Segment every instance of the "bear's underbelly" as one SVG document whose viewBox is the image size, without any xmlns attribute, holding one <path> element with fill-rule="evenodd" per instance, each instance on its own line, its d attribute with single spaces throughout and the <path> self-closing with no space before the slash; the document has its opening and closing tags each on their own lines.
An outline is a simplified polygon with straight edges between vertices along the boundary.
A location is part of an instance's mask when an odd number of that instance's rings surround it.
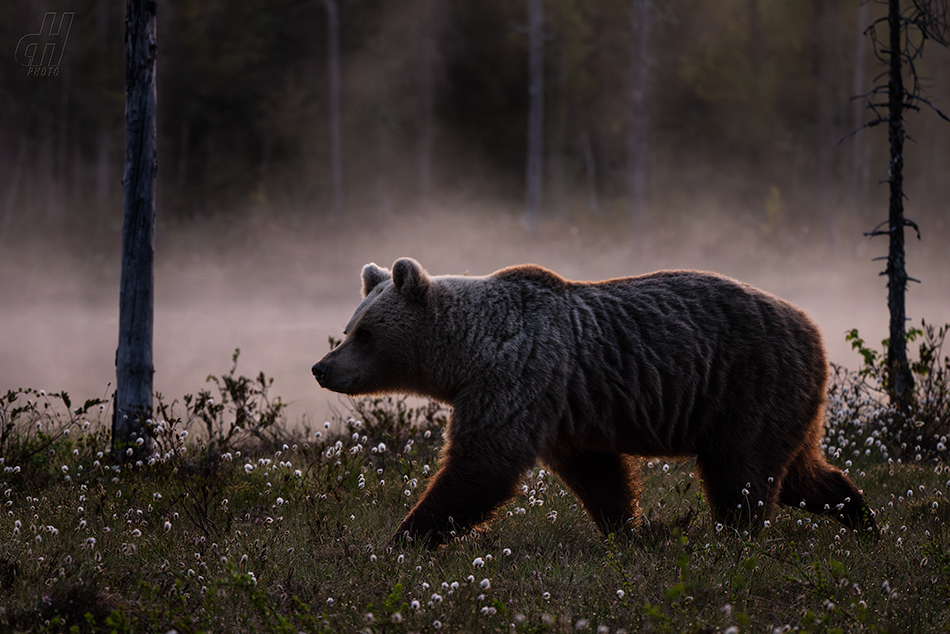
<svg viewBox="0 0 950 634">
<path fill-rule="evenodd" d="M 566 383 L 567 389 L 551 400 L 565 399 L 561 404 L 552 404 L 550 411 L 563 412 L 556 428 L 557 444 L 564 446 L 571 444 L 612 452 L 642 455 L 690 455 L 696 453 L 696 443 L 707 425 L 710 412 L 704 390 L 695 387 L 710 384 L 695 372 L 677 372 L 663 364 L 636 367 L 635 362 L 629 361 L 615 369 L 604 363 L 595 373 L 585 372 L 578 367 Z"/>
<path fill-rule="evenodd" d="M 572 447 L 583 447 L 585 451 L 597 451 L 646 456 L 684 456 L 697 454 L 696 443 L 703 425 L 691 408 L 684 405 L 664 408 L 647 399 L 631 398 L 627 395 L 581 395 L 567 395 L 570 403 L 565 416 L 557 426 L 552 444 L 568 450 Z M 692 399 L 687 399 L 687 404 L 692 404 Z"/>
</svg>

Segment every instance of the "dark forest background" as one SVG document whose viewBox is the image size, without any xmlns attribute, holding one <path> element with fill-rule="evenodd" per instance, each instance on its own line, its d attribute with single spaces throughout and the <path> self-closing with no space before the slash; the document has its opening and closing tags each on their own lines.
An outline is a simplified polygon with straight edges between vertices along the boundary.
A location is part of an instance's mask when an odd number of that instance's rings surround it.
<svg viewBox="0 0 950 634">
<path fill-rule="evenodd" d="M 833 235 L 866 230 L 885 217 L 886 138 L 882 127 L 838 141 L 872 115 L 851 95 L 868 91 L 880 70 L 864 30 L 883 8 L 857 1 L 661 0 L 647 2 L 652 29 L 648 49 L 636 49 L 630 0 L 544 0 L 544 217 L 591 214 L 627 214 L 631 121 L 647 122 L 645 138 L 638 146 L 646 179 L 646 208 L 634 222 L 700 198 L 718 200 L 776 229 L 806 226 Z M 343 94 L 343 158 L 347 212 L 398 213 L 469 197 L 518 206 L 524 200 L 528 54 L 526 3 L 501 0 L 340 0 Z M 159 217 L 183 221 L 250 212 L 328 217 L 332 212 L 328 118 L 327 13 L 319 0 L 248 0 L 240 2 L 159 1 Z M 0 37 L 7 60 L 0 70 L 0 230 L 107 230 L 120 224 L 124 149 L 124 4 L 102 0 L 47 1 L 8 0 L 0 4 Z M 909 216 L 925 212 L 941 227 L 950 187 L 950 126 L 929 114 L 910 113 L 907 155 Z M 38 29 L 45 11 L 76 11 L 60 71 L 56 77 L 30 77 L 13 56 L 19 38 Z M 950 100 L 948 51 L 933 46 L 919 69 L 928 95 L 946 111 Z M 630 94 L 637 80 L 646 92 L 638 112 Z"/>
</svg>

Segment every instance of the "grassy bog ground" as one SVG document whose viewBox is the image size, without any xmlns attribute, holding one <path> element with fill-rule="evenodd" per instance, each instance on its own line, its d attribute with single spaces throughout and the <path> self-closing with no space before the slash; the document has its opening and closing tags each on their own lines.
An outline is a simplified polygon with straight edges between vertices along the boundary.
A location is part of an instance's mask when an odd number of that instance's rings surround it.
<svg viewBox="0 0 950 634">
<path fill-rule="evenodd" d="M 436 468 L 447 411 L 433 404 L 416 408 L 396 399 L 354 401 L 352 413 L 287 434 L 280 399 L 270 399 L 268 379 L 238 376 L 235 367 L 197 395 L 158 405 L 154 421 L 155 455 L 142 464 L 118 464 L 111 458 L 108 439 L 109 403 L 92 400 L 77 406 L 66 395 L 16 389 L 0 397 L 0 631 L 59 632 L 433 632 L 601 632 L 946 631 L 950 626 L 950 468 L 945 447 L 946 391 L 931 394 L 902 439 L 889 432 L 895 414 L 875 398 L 873 373 L 839 373 L 830 394 L 825 451 L 864 491 L 881 530 L 879 537 L 854 534 L 829 518 L 783 507 L 757 537 L 713 524 L 691 461 L 643 460 L 644 522 L 636 533 L 603 540 L 577 502 L 554 476 L 537 467 L 526 475 L 521 491 L 485 533 L 461 538 L 436 551 L 388 545 L 393 532 Z"/>
</svg>

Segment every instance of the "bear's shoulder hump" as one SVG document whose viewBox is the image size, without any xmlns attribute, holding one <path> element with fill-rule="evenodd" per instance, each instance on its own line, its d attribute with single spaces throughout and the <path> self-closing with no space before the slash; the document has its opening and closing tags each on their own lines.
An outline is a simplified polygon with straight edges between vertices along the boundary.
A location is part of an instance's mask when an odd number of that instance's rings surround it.
<svg viewBox="0 0 950 634">
<path fill-rule="evenodd" d="M 569 284 L 568 280 L 545 268 L 534 264 L 523 264 L 505 268 L 495 272 L 490 276 L 493 278 L 510 282 L 538 284 L 544 286 L 557 289 L 565 288 Z"/>
</svg>

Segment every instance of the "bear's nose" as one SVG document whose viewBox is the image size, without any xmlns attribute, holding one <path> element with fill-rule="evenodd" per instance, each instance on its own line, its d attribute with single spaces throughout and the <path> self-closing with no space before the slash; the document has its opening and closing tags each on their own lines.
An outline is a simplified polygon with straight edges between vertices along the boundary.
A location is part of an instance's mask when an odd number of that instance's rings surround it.
<svg viewBox="0 0 950 634">
<path fill-rule="evenodd" d="M 312 366 L 312 373 L 317 381 L 322 384 L 323 380 L 326 376 L 328 370 L 328 366 L 322 362 L 318 362 Z"/>
</svg>

